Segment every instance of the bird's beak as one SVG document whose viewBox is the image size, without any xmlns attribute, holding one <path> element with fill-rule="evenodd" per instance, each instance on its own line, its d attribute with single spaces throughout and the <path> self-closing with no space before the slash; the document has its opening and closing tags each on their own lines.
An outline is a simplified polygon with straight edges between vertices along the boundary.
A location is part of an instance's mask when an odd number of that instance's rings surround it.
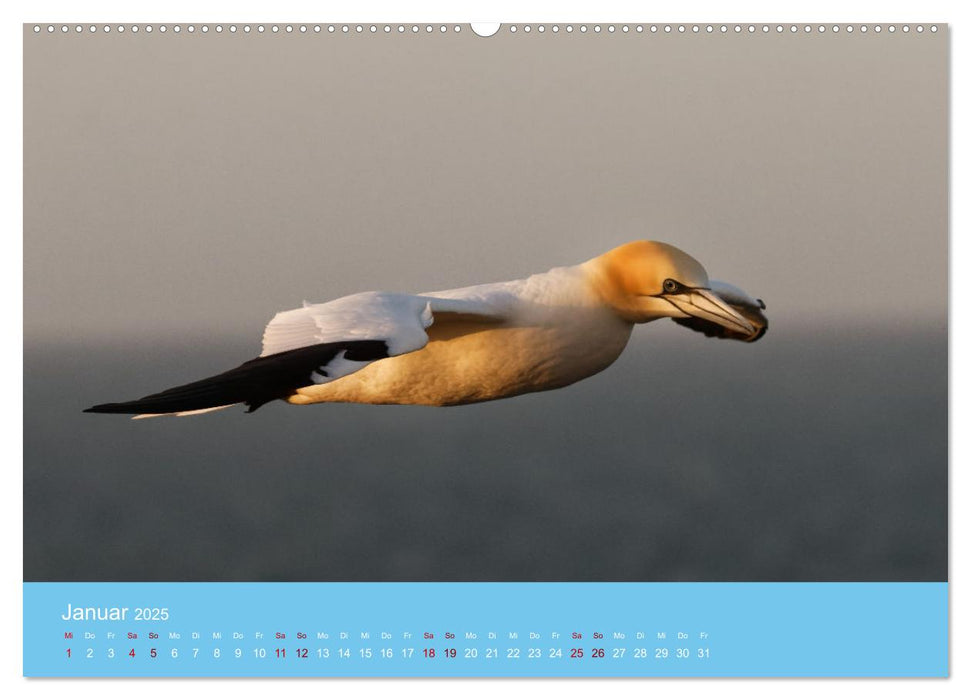
<svg viewBox="0 0 971 700">
<path fill-rule="evenodd" d="M 708 289 L 694 288 L 684 293 L 664 296 L 668 301 L 678 309 L 690 317 L 707 321 L 734 333 L 740 334 L 748 338 L 754 336 L 758 333 L 758 329 L 736 310 Z"/>
</svg>

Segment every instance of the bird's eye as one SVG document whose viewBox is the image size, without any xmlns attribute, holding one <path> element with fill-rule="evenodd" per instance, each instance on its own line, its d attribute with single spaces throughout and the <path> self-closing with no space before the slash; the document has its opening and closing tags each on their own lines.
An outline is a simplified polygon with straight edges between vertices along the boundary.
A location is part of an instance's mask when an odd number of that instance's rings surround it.
<svg viewBox="0 0 971 700">
<path fill-rule="evenodd" d="M 663 281 L 663 288 L 664 292 L 669 293 L 673 293 L 677 291 L 680 287 L 679 283 L 672 279 L 669 278 Z"/>
</svg>

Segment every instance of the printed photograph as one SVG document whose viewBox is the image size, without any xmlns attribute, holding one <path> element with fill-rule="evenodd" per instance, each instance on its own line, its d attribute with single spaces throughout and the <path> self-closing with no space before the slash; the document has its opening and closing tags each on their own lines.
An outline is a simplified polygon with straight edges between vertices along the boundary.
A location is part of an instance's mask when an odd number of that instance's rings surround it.
<svg viewBox="0 0 971 700">
<path fill-rule="evenodd" d="M 312 25 L 276 32 L 226 25 L 207 31 L 24 31 L 24 581 L 947 581 L 948 571 L 948 214 L 947 30 L 929 34 L 651 32 L 648 25 L 613 32 L 473 30 Z"/>
</svg>

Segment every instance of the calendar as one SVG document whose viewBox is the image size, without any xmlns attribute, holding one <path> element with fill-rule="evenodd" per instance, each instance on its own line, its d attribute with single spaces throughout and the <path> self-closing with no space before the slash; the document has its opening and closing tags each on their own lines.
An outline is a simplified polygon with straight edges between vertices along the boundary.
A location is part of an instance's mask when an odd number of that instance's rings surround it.
<svg viewBox="0 0 971 700">
<path fill-rule="evenodd" d="M 26 634 L 26 675 L 81 676 L 623 676 L 937 676 L 946 674 L 947 587 L 938 584 L 301 584 L 27 584 L 24 603 L 36 624 Z"/>
<path fill-rule="evenodd" d="M 409 22 L 236 22 L 40 21 L 24 24 L 24 676 L 33 677 L 937 677 L 948 676 L 948 25 L 942 22 L 780 23 L 549 22 L 484 24 Z"/>
</svg>

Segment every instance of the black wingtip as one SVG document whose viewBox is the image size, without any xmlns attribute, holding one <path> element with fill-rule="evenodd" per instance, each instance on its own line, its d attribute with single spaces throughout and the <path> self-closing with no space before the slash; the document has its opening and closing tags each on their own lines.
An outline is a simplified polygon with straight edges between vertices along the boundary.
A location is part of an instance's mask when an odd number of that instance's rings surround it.
<svg viewBox="0 0 971 700">
<path fill-rule="evenodd" d="M 103 414 L 131 413 L 132 409 L 130 405 L 123 403 L 111 403 L 107 404 L 96 405 L 83 410 L 84 413 L 105 413 Z"/>
<path fill-rule="evenodd" d="M 249 414 L 270 401 L 288 398 L 297 388 L 314 384 L 313 374 L 324 369 L 341 351 L 347 360 L 368 362 L 389 357 L 387 342 L 382 340 L 358 340 L 336 343 L 324 343 L 295 349 L 253 359 L 227 372 L 128 402 L 101 404 L 82 410 L 86 413 L 121 414 L 165 414 L 195 411 L 241 403 L 246 404 Z"/>
</svg>

